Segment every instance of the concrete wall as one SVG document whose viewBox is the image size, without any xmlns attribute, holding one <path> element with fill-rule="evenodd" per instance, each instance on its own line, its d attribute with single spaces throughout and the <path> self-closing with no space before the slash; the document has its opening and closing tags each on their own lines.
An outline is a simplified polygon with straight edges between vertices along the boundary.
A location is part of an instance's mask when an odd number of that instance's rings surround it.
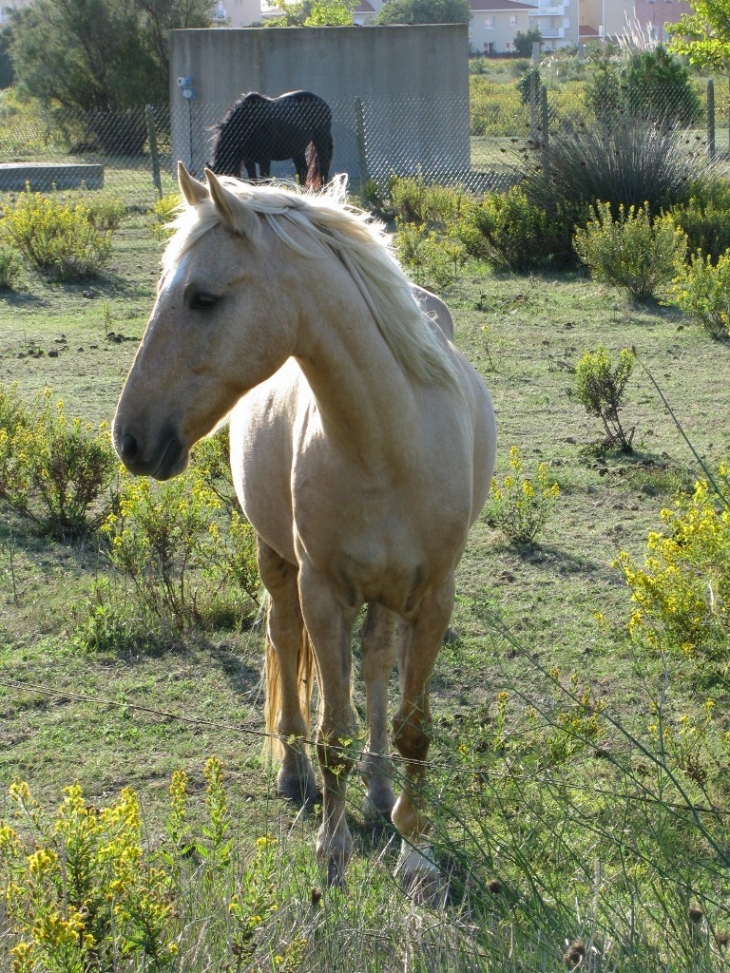
<svg viewBox="0 0 730 973">
<path fill-rule="evenodd" d="M 431 26 L 177 30 L 171 32 L 170 92 L 173 160 L 181 159 L 200 175 L 209 155 L 211 128 L 240 93 L 256 91 L 273 96 L 302 87 L 322 96 L 333 108 L 334 172 L 348 172 L 354 185 L 369 174 L 380 178 L 392 171 L 402 174 L 419 170 L 465 170 L 469 164 L 468 33 L 465 25 Z M 185 100 L 176 79 L 189 77 L 195 97 Z M 272 167 L 272 173 L 281 176 L 294 174 L 290 163 Z"/>
</svg>

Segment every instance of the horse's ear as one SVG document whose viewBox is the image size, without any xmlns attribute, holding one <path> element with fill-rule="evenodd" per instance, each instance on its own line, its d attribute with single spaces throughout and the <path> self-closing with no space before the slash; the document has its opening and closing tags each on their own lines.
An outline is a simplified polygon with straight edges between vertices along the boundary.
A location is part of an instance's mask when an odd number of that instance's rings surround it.
<svg viewBox="0 0 730 973">
<path fill-rule="evenodd" d="M 186 202 L 191 206 L 195 206 L 199 205 L 208 198 L 208 190 L 206 185 L 199 181 L 189 174 L 182 161 L 178 161 L 177 171 L 178 181 L 181 191 Z"/>
<path fill-rule="evenodd" d="M 242 199 L 225 187 L 211 170 L 206 168 L 205 173 L 211 198 L 221 218 L 228 229 L 237 234 L 254 240 L 260 229 L 259 219 L 251 207 Z"/>
</svg>

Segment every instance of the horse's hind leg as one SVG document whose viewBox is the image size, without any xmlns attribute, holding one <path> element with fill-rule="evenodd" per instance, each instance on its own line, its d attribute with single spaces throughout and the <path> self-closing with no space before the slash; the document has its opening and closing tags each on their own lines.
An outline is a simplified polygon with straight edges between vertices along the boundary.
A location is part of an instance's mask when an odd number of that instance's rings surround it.
<svg viewBox="0 0 730 973">
<path fill-rule="evenodd" d="M 300 609 L 297 579 L 298 568 L 281 558 L 258 538 L 258 562 L 261 579 L 271 599 L 268 614 L 266 676 L 266 720 L 268 733 L 276 733 L 279 739 L 271 746 L 272 755 L 281 756 L 281 766 L 278 776 L 278 790 L 281 795 L 302 805 L 316 801 L 318 792 L 313 769 L 305 749 L 309 731 L 309 704 L 312 675 L 312 655 Z"/>
<path fill-rule="evenodd" d="M 395 800 L 391 782 L 393 773 L 391 763 L 386 755 L 388 747 L 387 719 L 388 705 L 388 683 L 395 659 L 397 646 L 395 637 L 396 615 L 379 605 L 370 603 L 366 617 L 362 642 L 362 676 L 365 684 L 369 743 L 362 765 L 361 774 L 367 786 L 365 813 L 366 822 L 374 827 L 381 827 L 389 821 Z"/>
<path fill-rule="evenodd" d="M 299 185 L 303 188 L 307 185 L 307 175 L 308 167 L 305 153 L 293 155 L 293 160 Z"/>
<path fill-rule="evenodd" d="M 317 157 L 318 174 L 323 186 L 328 182 L 330 169 L 333 155 L 333 139 L 331 133 L 329 131 L 316 135 L 313 141 Z"/>
<path fill-rule="evenodd" d="M 424 813 L 422 790 L 430 741 L 429 683 L 436 657 L 448 625 L 453 605 L 453 578 L 445 587 L 424 599 L 413 623 L 404 629 L 399 658 L 401 693 L 401 702 L 393 721 L 394 736 L 397 747 L 405 762 L 405 784 L 392 813 L 392 821 L 404 838 L 398 868 L 407 886 L 431 893 L 437 870 L 429 858 L 430 850 L 427 839 L 429 825 Z"/>
</svg>

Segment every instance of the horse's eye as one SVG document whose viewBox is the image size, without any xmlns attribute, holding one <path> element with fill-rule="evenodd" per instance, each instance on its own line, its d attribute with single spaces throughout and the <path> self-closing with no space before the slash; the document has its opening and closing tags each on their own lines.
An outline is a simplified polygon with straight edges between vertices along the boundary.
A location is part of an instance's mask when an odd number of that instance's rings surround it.
<svg viewBox="0 0 730 973">
<path fill-rule="evenodd" d="M 191 297 L 189 301 L 189 308 L 195 310 L 206 310 L 214 307 L 218 300 L 218 298 L 211 294 L 203 292 L 196 292 Z"/>
</svg>

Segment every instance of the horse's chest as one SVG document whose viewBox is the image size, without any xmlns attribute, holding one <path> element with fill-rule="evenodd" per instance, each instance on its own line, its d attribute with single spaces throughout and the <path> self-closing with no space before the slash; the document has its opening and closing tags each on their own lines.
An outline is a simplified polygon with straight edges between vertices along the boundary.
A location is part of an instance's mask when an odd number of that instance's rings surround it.
<svg viewBox="0 0 730 973">
<path fill-rule="evenodd" d="M 418 489 L 355 489 L 343 492 L 330 490 L 324 482 L 304 487 L 294 499 L 295 527 L 300 556 L 306 557 L 318 571 L 329 575 L 356 600 L 381 602 L 398 611 L 407 611 L 428 584 L 450 570 L 456 550 L 462 546 L 462 530 L 455 531 L 444 521 L 439 522 L 418 498 Z"/>
</svg>

